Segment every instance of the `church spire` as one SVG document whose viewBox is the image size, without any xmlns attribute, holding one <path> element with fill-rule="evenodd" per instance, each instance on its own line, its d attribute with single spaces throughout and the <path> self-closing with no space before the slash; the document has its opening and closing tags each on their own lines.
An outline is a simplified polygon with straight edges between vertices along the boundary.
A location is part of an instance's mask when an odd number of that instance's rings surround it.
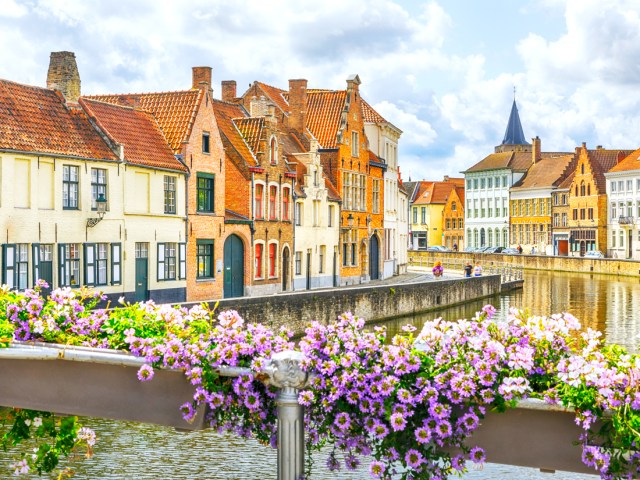
<svg viewBox="0 0 640 480">
<path fill-rule="evenodd" d="M 512 107 L 504 137 L 501 145 L 530 145 L 525 139 L 523 130 L 519 116 L 515 98 L 515 88 L 514 91 L 514 98 Z"/>
</svg>

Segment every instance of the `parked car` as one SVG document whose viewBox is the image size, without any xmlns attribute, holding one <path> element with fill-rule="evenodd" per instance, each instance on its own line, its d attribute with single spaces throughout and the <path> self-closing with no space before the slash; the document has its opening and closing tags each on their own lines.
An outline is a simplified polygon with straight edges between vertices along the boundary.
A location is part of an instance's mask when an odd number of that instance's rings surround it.
<svg viewBox="0 0 640 480">
<path fill-rule="evenodd" d="M 518 252 L 517 248 L 507 247 L 502 250 L 501 254 L 515 255 L 519 254 L 519 250 Z"/>
<path fill-rule="evenodd" d="M 489 247 L 484 250 L 484 253 L 500 253 L 503 251 L 504 247 L 498 246 L 494 247 Z"/>
<path fill-rule="evenodd" d="M 434 252 L 450 252 L 451 250 L 446 247 L 434 245 L 427 248 L 427 251 Z"/>
<path fill-rule="evenodd" d="M 587 258 L 605 258 L 605 256 L 601 251 L 597 250 L 593 250 L 585 253 L 584 257 Z"/>
</svg>

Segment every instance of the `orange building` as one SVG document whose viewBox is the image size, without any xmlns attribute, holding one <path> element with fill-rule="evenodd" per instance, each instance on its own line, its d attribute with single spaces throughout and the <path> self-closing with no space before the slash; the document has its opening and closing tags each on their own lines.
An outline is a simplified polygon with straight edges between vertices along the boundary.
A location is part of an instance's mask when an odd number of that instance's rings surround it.
<svg viewBox="0 0 640 480">
<path fill-rule="evenodd" d="M 447 197 L 443 212 L 443 246 L 453 250 L 462 251 L 464 248 L 464 187 L 455 185 Z"/>
<path fill-rule="evenodd" d="M 572 183 L 569 187 L 569 206 L 570 216 L 568 222 L 570 232 L 569 243 L 570 256 L 583 256 L 587 251 L 596 250 L 607 251 L 607 208 L 606 179 L 603 175 L 633 151 L 631 150 L 616 150 L 604 149 L 599 146 L 594 150 L 588 150 L 584 142 L 581 147 L 576 147 L 577 163 Z"/>
</svg>

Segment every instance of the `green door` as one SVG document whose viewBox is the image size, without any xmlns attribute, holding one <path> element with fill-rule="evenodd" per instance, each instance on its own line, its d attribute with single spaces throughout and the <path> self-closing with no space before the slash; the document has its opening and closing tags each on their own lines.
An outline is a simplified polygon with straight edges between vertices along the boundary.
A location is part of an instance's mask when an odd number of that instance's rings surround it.
<svg viewBox="0 0 640 480">
<path fill-rule="evenodd" d="M 233 234 L 226 239 L 224 247 L 224 298 L 236 297 L 240 297 L 244 295 L 244 247 L 241 239 L 237 235 Z"/>
<path fill-rule="evenodd" d="M 136 258 L 135 269 L 135 301 L 137 302 L 144 301 L 148 300 L 148 258 Z"/>
</svg>

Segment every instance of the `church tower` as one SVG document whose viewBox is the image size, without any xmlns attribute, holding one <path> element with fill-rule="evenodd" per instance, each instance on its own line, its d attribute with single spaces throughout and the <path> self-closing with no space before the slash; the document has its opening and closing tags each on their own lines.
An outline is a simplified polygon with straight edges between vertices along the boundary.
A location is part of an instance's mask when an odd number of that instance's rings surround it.
<svg viewBox="0 0 640 480">
<path fill-rule="evenodd" d="M 531 144 L 526 141 L 520 119 L 516 102 L 514 97 L 511 111 L 503 140 L 501 145 L 495 147 L 495 153 L 508 152 L 506 151 L 527 152 L 531 152 Z"/>
</svg>

